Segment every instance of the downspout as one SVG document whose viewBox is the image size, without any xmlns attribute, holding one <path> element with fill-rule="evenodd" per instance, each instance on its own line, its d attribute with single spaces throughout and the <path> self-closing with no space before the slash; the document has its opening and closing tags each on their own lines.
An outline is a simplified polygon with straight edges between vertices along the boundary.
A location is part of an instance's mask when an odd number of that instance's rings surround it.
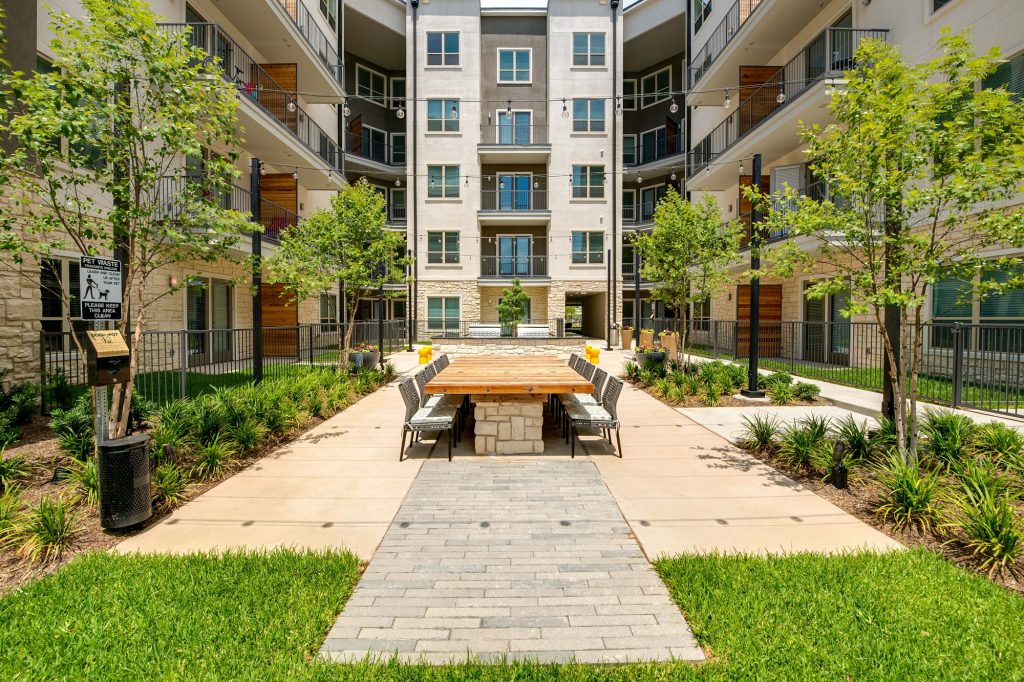
<svg viewBox="0 0 1024 682">
<path fill-rule="evenodd" d="M 410 349 L 416 340 L 418 325 L 418 223 L 417 178 L 416 170 L 418 163 L 417 143 L 418 113 L 417 89 L 418 69 L 417 25 L 419 0 L 410 0 L 412 11 L 412 45 L 413 51 L 411 80 L 407 72 L 407 83 L 411 82 L 410 112 L 412 127 L 412 145 L 407 145 L 407 159 L 411 157 L 412 174 L 409 184 L 412 213 L 412 271 L 411 287 L 412 299 L 408 303 L 407 318 L 411 310 L 411 323 L 408 328 Z M 407 160 L 407 168 L 411 163 Z"/>
<path fill-rule="evenodd" d="M 613 48 L 612 63 L 612 97 L 611 102 L 613 110 L 612 115 L 612 157 L 611 162 L 613 183 L 612 194 L 612 248 L 611 267 L 612 271 L 609 313 L 606 350 L 612 350 L 612 335 L 616 319 L 618 299 L 617 281 L 620 274 L 618 268 L 618 254 L 621 246 L 618 242 L 618 233 L 617 226 L 620 218 L 618 204 L 619 195 L 618 182 L 619 177 L 618 168 L 619 163 L 618 148 L 618 117 L 615 112 L 617 104 L 618 58 L 617 16 L 620 0 L 611 0 L 610 4 L 612 15 L 612 44 Z"/>
</svg>

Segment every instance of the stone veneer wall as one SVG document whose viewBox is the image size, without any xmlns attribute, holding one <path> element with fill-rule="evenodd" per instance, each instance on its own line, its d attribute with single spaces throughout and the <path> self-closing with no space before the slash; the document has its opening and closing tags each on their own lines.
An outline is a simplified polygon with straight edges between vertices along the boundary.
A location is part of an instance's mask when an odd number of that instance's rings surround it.
<svg viewBox="0 0 1024 682">
<path fill-rule="evenodd" d="M 549 307 L 549 293 L 547 287 L 523 286 L 524 292 L 530 297 L 530 316 L 531 320 L 541 323 L 550 319 L 548 315 Z M 480 320 L 484 322 L 498 322 L 497 303 L 507 287 L 479 286 L 481 314 Z"/>
</svg>

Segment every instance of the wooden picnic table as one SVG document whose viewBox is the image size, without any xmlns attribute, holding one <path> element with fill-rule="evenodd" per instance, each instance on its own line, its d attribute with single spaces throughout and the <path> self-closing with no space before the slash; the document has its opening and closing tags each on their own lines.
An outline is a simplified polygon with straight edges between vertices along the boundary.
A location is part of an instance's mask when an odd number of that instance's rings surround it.
<svg viewBox="0 0 1024 682">
<path fill-rule="evenodd" d="M 549 394 L 588 393 L 594 390 L 592 383 L 581 376 L 564 361 L 554 356 L 467 356 L 455 360 L 426 384 L 424 390 L 429 394 L 468 395 L 474 405 L 476 454 L 539 454 L 544 452 L 543 431 L 543 416 L 544 402 Z"/>
</svg>

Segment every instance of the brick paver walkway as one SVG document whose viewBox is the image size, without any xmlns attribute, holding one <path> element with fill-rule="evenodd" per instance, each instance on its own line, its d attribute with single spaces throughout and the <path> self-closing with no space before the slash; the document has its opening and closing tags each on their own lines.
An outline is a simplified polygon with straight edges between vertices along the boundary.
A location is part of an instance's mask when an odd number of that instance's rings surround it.
<svg viewBox="0 0 1024 682">
<path fill-rule="evenodd" d="M 502 657 L 597 662 L 679 659 L 699 660 L 704 657 L 678 608 L 642 552 L 594 464 L 587 460 L 506 458 L 425 462 L 359 585 L 327 637 L 321 652 L 327 658 L 346 660 L 397 653 L 401 659 L 435 661 L 465 660 L 468 652 L 484 660 Z"/>
</svg>

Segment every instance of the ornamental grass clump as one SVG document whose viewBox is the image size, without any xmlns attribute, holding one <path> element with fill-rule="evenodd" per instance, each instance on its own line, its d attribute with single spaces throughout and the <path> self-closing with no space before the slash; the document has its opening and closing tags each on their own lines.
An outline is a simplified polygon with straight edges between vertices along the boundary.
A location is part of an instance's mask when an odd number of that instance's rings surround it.
<svg viewBox="0 0 1024 682">
<path fill-rule="evenodd" d="M 5 447 L 0 447 L 0 493 L 2 493 L 21 481 L 29 477 L 32 473 L 32 467 L 24 456 L 19 455 L 7 456 Z"/>
<path fill-rule="evenodd" d="M 153 471 L 151 479 L 152 494 L 154 503 L 158 508 L 165 509 L 173 508 L 183 501 L 188 481 L 184 470 L 175 463 L 167 463 L 156 467 Z"/>
<path fill-rule="evenodd" d="M 94 457 L 89 457 L 83 462 L 76 461 L 71 467 L 68 478 L 74 498 L 89 506 L 96 506 L 99 501 L 99 483 L 98 468 Z"/>
<path fill-rule="evenodd" d="M 876 507 L 876 512 L 884 522 L 891 522 L 895 531 L 906 527 L 915 527 L 923 531 L 930 531 L 939 516 L 939 499 L 940 479 L 934 472 L 922 471 L 918 466 L 906 462 L 898 450 L 893 449 L 888 454 L 883 464 L 878 467 L 876 478 L 883 490 L 881 503 Z"/>
<path fill-rule="evenodd" d="M 863 461 L 869 458 L 871 451 L 871 441 L 866 421 L 858 423 L 853 414 L 848 414 L 837 422 L 834 430 L 836 440 L 845 446 L 845 456 L 854 461 Z"/>
<path fill-rule="evenodd" d="M 779 440 L 777 451 L 780 457 L 795 468 L 814 468 L 823 469 L 827 471 L 831 464 L 831 444 L 828 437 L 828 419 L 812 416 L 793 423 L 782 431 Z M 821 465 L 824 461 L 828 461 L 828 466 Z"/>
<path fill-rule="evenodd" d="M 923 460 L 948 472 L 957 470 L 971 457 L 972 445 L 977 426 L 968 416 L 950 412 L 928 410 L 921 424 L 920 433 L 924 438 L 921 448 Z"/>
<path fill-rule="evenodd" d="M 740 443 L 745 449 L 758 453 L 771 454 L 777 447 L 782 424 L 778 417 L 768 414 L 754 414 L 756 415 L 743 417 L 744 430 L 741 436 Z"/>
<path fill-rule="evenodd" d="M 1009 491 L 979 480 L 961 479 L 960 491 L 951 498 L 952 511 L 945 526 L 958 535 L 949 541 L 959 543 L 978 563 L 979 570 L 985 571 L 991 576 L 1006 569 L 1016 573 L 1015 565 L 1024 555 L 1024 527 L 1014 508 L 1013 500 Z"/>
<path fill-rule="evenodd" d="M 974 449 L 977 454 L 992 460 L 1005 469 L 1011 470 L 1024 471 L 1024 437 L 1017 430 L 999 422 L 978 425 L 974 435 Z"/>
<path fill-rule="evenodd" d="M 207 480 L 218 478 L 229 470 L 233 458 L 237 452 L 237 446 L 227 438 L 218 434 L 206 444 L 199 447 L 196 452 L 195 462 L 193 466 L 193 474 L 200 479 Z"/>
<path fill-rule="evenodd" d="M 65 551 L 70 548 L 81 529 L 78 512 L 70 501 L 61 496 L 44 496 L 34 505 L 21 512 L 15 521 L 13 532 L 13 542 L 17 548 L 17 554 L 32 564 L 59 559 Z"/>
</svg>

